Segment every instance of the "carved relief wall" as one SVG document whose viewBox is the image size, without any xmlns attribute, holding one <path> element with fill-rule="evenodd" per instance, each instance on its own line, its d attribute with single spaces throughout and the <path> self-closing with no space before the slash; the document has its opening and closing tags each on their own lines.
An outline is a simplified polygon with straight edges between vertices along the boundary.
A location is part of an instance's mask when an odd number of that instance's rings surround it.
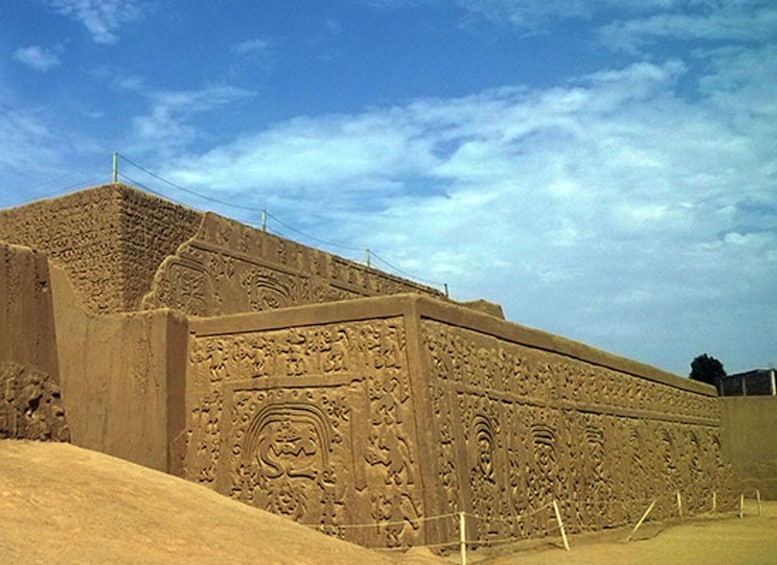
<svg viewBox="0 0 777 565">
<path fill-rule="evenodd" d="M 207 212 L 197 234 L 163 263 L 156 274 L 152 289 L 143 300 L 143 308 L 171 307 L 195 316 L 212 316 L 243 312 L 264 311 L 297 305 L 303 305 L 370 296 L 414 292 L 443 297 L 436 289 L 416 284 L 315 249 L 307 247 Z"/>
<path fill-rule="evenodd" d="M 733 503 L 731 473 L 720 453 L 720 413 L 714 391 L 633 363 L 528 330 L 464 308 L 418 296 L 402 295 L 192 322 L 188 378 L 185 476 L 247 503 L 264 508 L 362 544 L 389 547 L 447 542 L 458 539 L 456 520 L 425 521 L 432 517 L 465 511 L 478 517 L 470 523 L 470 537 L 484 541 L 554 533 L 555 521 L 548 505 L 556 499 L 571 533 L 634 523 L 653 498 L 661 497 L 653 516 L 676 515 L 674 493 L 681 490 L 686 512 L 708 511 L 714 489 L 720 508 Z"/>
<path fill-rule="evenodd" d="M 680 489 L 688 512 L 710 510 L 712 490 L 717 492 L 720 502 L 733 504 L 730 468 L 724 465 L 720 450 L 720 418 L 718 398 L 596 365 L 551 351 L 533 348 L 440 321 L 426 320 L 422 323 L 423 347 L 428 355 L 428 386 L 432 407 L 431 421 L 437 441 L 436 466 L 447 511 L 453 512 L 463 509 L 480 517 L 473 524 L 478 540 L 542 534 L 550 527 L 548 511 L 525 520 L 518 518 L 557 499 L 569 530 L 577 532 L 635 522 L 651 500 L 666 494 L 659 502 L 653 516 L 677 515 L 672 495 Z"/>
<path fill-rule="evenodd" d="M 393 546 L 418 544 L 419 518 L 424 514 L 414 427 L 415 402 L 410 393 L 406 337 L 401 317 L 356 321 L 214 335 L 196 334 L 191 338 L 187 401 L 189 409 L 184 476 L 252 505 L 313 525 L 325 532 L 368 545 Z M 345 525 L 392 521 L 392 525 L 349 530 Z"/>
<path fill-rule="evenodd" d="M 491 316 L 441 300 L 439 292 L 210 214 L 202 215 L 115 184 L 0 214 L 0 237 L 34 242 L 67 271 L 49 270 L 44 254 L 0 244 L 0 415 L 0 436 L 22 433 L 39 437 L 72 438 L 77 443 L 182 475 L 242 501 L 365 545 L 395 547 L 457 540 L 456 521 L 425 521 L 464 510 L 478 517 L 470 526 L 471 535 L 484 541 L 516 536 L 542 536 L 553 527 L 552 513 L 532 513 L 556 499 L 572 533 L 633 522 L 652 499 L 663 494 L 653 516 L 673 514 L 672 492 L 680 490 L 691 513 L 708 507 L 714 489 L 720 508 L 732 502 L 731 473 L 720 452 L 720 407 L 712 389 L 563 339 L 502 321 L 493 305 L 477 305 Z M 58 385 L 62 387 L 71 427 L 64 424 Z M 81 311 L 73 292 L 92 312 Z M 58 223 L 45 220 L 53 213 L 61 214 Z M 105 315 L 141 309 L 170 309 Z"/>
<path fill-rule="evenodd" d="M 442 297 L 439 291 L 288 240 L 213 214 L 198 212 L 121 184 L 111 184 L 0 211 L 0 241 L 24 245 L 45 253 L 55 264 L 64 268 L 80 302 L 91 312 L 107 314 L 165 307 L 178 309 L 189 315 L 204 316 L 257 311 L 369 296 L 416 292 Z"/>
<path fill-rule="evenodd" d="M 201 220 L 202 214 L 124 185 L 106 185 L 53 199 L 40 201 L 16 208 L 0 211 L 0 240 L 27 246 L 45 253 L 54 263 L 65 269 L 81 303 L 92 312 L 111 313 L 137 310 L 141 298 L 149 289 L 153 276 L 163 259 L 194 234 Z"/>
</svg>

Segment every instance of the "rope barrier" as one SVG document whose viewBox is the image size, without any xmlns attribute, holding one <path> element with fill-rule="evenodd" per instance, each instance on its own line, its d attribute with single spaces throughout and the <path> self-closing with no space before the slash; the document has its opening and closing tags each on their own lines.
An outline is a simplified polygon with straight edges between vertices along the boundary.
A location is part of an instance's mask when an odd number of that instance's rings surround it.
<svg viewBox="0 0 777 565">
<path fill-rule="evenodd" d="M 84 180 L 74 182 L 64 186 L 61 186 L 51 191 L 33 196 L 34 199 L 43 199 L 48 198 L 62 194 L 68 191 L 99 183 L 101 176 L 94 176 Z M 37 188 L 39 188 L 62 179 L 58 179 L 55 181 L 46 181 L 25 189 L 24 193 L 28 196 Z M 72 176 L 72 174 L 65 177 Z"/>
<path fill-rule="evenodd" d="M 424 523 L 436 520 L 458 516 L 458 513 L 447 513 L 438 515 L 415 518 L 409 518 L 402 520 L 377 522 L 358 524 L 339 524 L 333 525 L 330 527 L 349 529 L 369 528 L 380 527 L 395 525 L 402 525 L 408 523 L 419 522 Z"/>
<path fill-rule="evenodd" d="M 553 506 L 551 501 L 543 506 L 538 508 L 510 518 L 492 517 L 488 517 L 466 512 L 464 512 L 465 515 L 476 519 L 493 521 L 497 521 L 510 524 L 539 513 Z"/>
<path fill-rule="evenodd" d="M 458 541 L 454 541 L 450 542 L 446 542 L 430 544 L 421 544 L 411 546 L 414 548 L 432 548 L 430 549 L 445 547 L 451 547 L 460 545 Z M 383 551 L 406 551 L 410 548 L 406 547 L 377 547 L 372 549 Z"/>
<path fill-rule="evenodd" d="M 428 516 L 398 520 L 364 523 L 336 524 L 326 525 L 306 524 L 306 526 L 319 530 L 331 529 L 339 531 L 369 528 L 376 528 L 409 524 L 416 530 L 420 524 L 459 517 L 459 539 L 433 543 L 393 547 L 372 547 L 379 551 L 407 551 L 410 547 L 434 549 L 460 547 L 462 552 L 462 559 L 466 560 L 466 547 L 475 548 L 514 543 L 533 538 L 540 539 L 549 536 L 555 532 L 560 532 L 564 547 L 569 552 L 568 534 L 557 501 L 552 501 L 538 507 L 526 510 L 520 514 L 506 518 L 494 516 L 490 517 L 471 512 L 451 512 Z M 469 529 L 466 525 L 466 519 L 490 522 L 501 522 L 513 527 L 523 520 L 550 509 L 554 509 L 555 519 L 549 518 L 544 527 L 534 528 L 524 536 L 511 535 L 479 539 L 471 539 L 466 535 Z M 652 498 L 622 500 L 618 499 L 609 501 L 609 506 L 615 505 L 640 507 L 640 518 L 625 541 L 630 541 L 639 528 L 660 501 L 668 501 L 679 500 L 682 492 L 678 490 L 665 492 Z M 603 528 L 576 523 L 576 531 L 598 531 Z M 693 513 L 689 511 L 690 506 L 681 506 L 685 517 L 690 518 L 695 516 L 711 514 L 709 512 Z M 761 516 L 760 499 L 760 491 L 755 490 L 754 498 L 758 506 L 758 515 Z M 739 497 L 739 516 L 743 516 L 744 494 Z M 714 502 L 717 498 L 717 491 L 712 491 L 710 500 Z M 651 502 L 645 511 L 643 503 Z M 489 533 L 498 535 L 498 531 Z M 716 511 L 713 503 L 712 512 Z M 668 510 L 665 506 L 664 513 Z"/>
</svg>

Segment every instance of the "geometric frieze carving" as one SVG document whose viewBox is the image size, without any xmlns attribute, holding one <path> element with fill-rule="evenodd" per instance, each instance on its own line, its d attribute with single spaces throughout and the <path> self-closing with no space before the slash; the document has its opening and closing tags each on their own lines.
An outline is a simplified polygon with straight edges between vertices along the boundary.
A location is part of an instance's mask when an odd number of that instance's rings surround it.
<svg viewBox="0 0 777 565">
<path fill-rule="evenodd" d="M 557 502 L 571 533 L 635 522 L 653 497 L 668 494 L 651 514 L 659 518 L 673 512 L 671 494 L 681 490 L 688 510 L 706 509 L 713 489 L 722 508 L 731 494 L 731 469 L 720 453 L 720 405 L 701 385 L 684 383 L 662 372 L 563 340 L 499 321 L 493 308 L 480 304 L 491 316 L 447 303 L 437 291 L 208 213 L 196 212 L 115 185 L 1 214 L 0 235 L 42 250 L 63 267 L 86 309 L 100 314 L 169 307 L 190 316 L 183 414 L 171 414 L 162 427 L 177 434 L 167 455 L 184 476 L 247 503 L 278 513 L 342 538 L 373 546 L 396 547 L 457 540 L 456 520 L 435 521 L 437 516 L 465 511 L 478 517 L 469 530 L 478 540 L 487 541 L 556 531 L 552 512 L 531 512 Z M 59 391 L 50 375 L 34 367 L 5 361 L 0 364 L 0 436 L 66 440 L 69 435 Z M 145 347 L 133 347 L 127 374 L 149 372 Z M 358 302 L 355 298 L 408 293 L 416 295 Z M 86 362 L 62 359 L 71 374 Z M 177 393 L 171 392 L 166 408 L 176 410 Z M 88 346 L 103 338 L 75 336 Z"/>
<path fill-rule="evenodd" d="M 435 289 L 404 280 L 293 242 L 212 214 L 206 213 L 196 235 L 178 248 L 176 254 L 167 258 L 157 270 L 151 289 L 143 299 L 143 309 L 169 307 L 197 316 L 210 316 L 234 313 L 271 310 L 287 307 L 378 295 L 414 292 L 441 297 L 441 293 Z"/>
</svg>

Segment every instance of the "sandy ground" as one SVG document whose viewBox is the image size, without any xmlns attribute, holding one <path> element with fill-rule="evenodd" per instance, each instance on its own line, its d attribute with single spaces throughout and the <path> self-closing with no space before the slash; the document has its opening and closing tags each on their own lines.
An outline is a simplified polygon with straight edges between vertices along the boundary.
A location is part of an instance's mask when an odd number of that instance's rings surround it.
<svg viewBox="0 0 777 565">
<path fill-rule="evenodd" d="M 458 562 L 458 554 L 438 559 L 422 548 L 403 555 L 379 553 L 328 537 L 280 517 L 240 504 L 198 485 L 98 453 L 63 444 L 0 440 L 0 563 L 233 563 L 294 564 L 335 563 L 347 565 L 388 564 L 420 565 Z M 504 555 L 479 551 L 469 552 L 469 562 L 495 565 L 557 563 L 587 564 L 760 563 L 777 563 L 777 502 L 764 502 L 762 517 L 755 516 L 755 504 L 749 501 L 745 519 L 697 519 L 680 526 L 648 524 L 640 536 L 649 538 L 624 544 L 625 532 L 610 532 L 604 535 L 571 538 L 571 552 L 553 546 L 553 540 Z"/>
<path fill-rule="evenodd" d="M 474 552 L 469 562 L 493 565 L 523 564 L 528 565 L 551 564 L 655 565 L 694 564 L 777 564 L 777 500 L 762 503 L 762 515 L 757 517 L 755 501 L 748 501 L 745 516 L 741 521 L 734 512 L 723 516 L 694 518 L 681 525 L 678 521 L 667 524 L 646 523 L 636 537 L 636 541 L 625 542 L 628 531 L 610 532 L 583 538 L 570 538 L 570 552 L 564 551 L 561 541 L 557 541 L 557 547 L 522 551 L 500 557 L 481 560 Z"/>
</svg>

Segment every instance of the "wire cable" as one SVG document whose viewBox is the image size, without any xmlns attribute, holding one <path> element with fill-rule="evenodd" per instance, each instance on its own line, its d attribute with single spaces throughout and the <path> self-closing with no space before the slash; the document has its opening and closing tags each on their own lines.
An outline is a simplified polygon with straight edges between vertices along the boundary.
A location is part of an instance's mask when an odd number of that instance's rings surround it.
<svg viewBox="0 0 777 565">
<path fill-rule="evenodd" d="M 57 188 L 43 194 L 38 194 L 31 196 L 35 201 L 60 195 L 70 190 L 81 188 L 85 186 L 90 186 L 97 183 L 101 177 L 91 177 L 91 178 L 79 181 L 63 186 Z M 37 188 L 50 184 L 55 181 L 48 181 L 35 185 L 31 188 L 26 189 L 26 194 Z M 23 205 L 26 203 L 23 202 L 16 205 Z"/>
<path fill-rule="evenodd" d="M 126 157 L 120 154 L 118 155 L 122 160 L 135 167 L 156 179 L 170 186 L 187 193 L 218 204 L 242 210 L 257 212 L 263 212 L 263 210 L 258 208 L 245 206 L 225 201 L 208 196 L 184 187 L 178 184 L 174 183 L 130 160 Z"/>
<path fill-rule="evenodd" d="M 347 246 L 323 240 L 320 239 L 305 233 L 283 222 L 273 215 L 268 212 L 265 212 L 268 218 L 272 219 L 279 224 L 284 227 L 299 235 L 321 244 L 350 251 L 354 251 L 359 252 L 364 250 L 355 247 Z"/>
<path fill-rule="evenodd" d="M 262 213 L 281 226 L 309 240 L 330 248 L 340 249 L 355 252 L 365 251 L 352 246 L 348 246 L 321 239 L 294 228 L 268 212 L 264 209 L 236 204 L 212 197 L 187 188 L 166 179 L 160 175 L 146 168 L 123 155 L 117 153 L 118 157 L 123 161 L 147 174 L 155 179 L 181 191 L 214 203 L 241 210 Z M 398 276 L 402 276 L 416 282 L 439 287 L 445 287 L 447 292 L 447 284 L 441 282 L 424 279 L 393 265 L 371 250 L 367 250 L 369 257 L 373 257 L 395 272 Z M 120 171 L 118 174 L 132 183 L 160 197 L 169 199 L 181 205 L 186 205 L 135 180 Z"/>
<path fill-rule="evenodd" d="M 445 286 L 445 284 L 437 281 L 433 281 L 417 277 L 401 269 L 390 263 L 377 254 L 370 250 L 370 256 L 375 258 L 393 270 L 401 275 L 408 277 L 416 281 L 435 286 Z"/>
</svg>

